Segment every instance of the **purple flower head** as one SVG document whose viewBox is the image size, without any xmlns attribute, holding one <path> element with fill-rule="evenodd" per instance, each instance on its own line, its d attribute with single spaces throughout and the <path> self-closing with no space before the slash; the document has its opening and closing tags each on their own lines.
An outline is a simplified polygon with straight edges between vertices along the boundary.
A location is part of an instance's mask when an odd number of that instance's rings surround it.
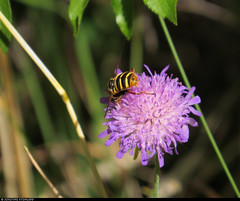
<svg viewBox="0 0 240 201">
<path fill-rule="evenodd" d="M 177 142 L 183 143 L 188 141 L 189 135 L 189 125 L 196 127 L 199 124 L 189 115 L 192 113 L 197 116 L 201 116 L 200 112 L 193 108 L 193 105 L 201 102 L 200 97 L 196 96 L 192 98 L 195 88 L 194 86 L 190 89 L 182 85 L 178 80 L 178 78 L 172 78 L 172 74 L 170 77 L 165 73 L 168 70 L 169 66 L 165 67 L 160 74 L 154 73 L 153 75 L 148 66 L 144 65 L 150 74 L 150 77 L 143 72 L 141 75 L 136 74 L 139 80 L 138 85 L 130 88 L 131 93 L 126 92 L 118 102 L 110 101 L 109 103 L 109 98 L 103 97 L 100 101 L 104 104 L 109 104 L 105 110 L 107 110 L 105 118 L 110 120 L 102 124 L 108 126 L 107 130 L 103 131 L 99 136 L 99 139 L 109 135 L 109 139 L 105 143 L 106 146 L 110 146 L 114 142 L 119 139 L 121 139 L 119 145 L 120 149 L 117 154 L 117 158 L 122 158 L 124 154 L 130 150 L 130 155 L 133 155 L 135 148 L 138 148 L 141 154 L 141 159 L 142 165 L 147 165 L 150 158 L 151 158 L 157 153 L 160 167 L 164 166 L 164 154 L 166 153 L 173 154 L 173 148 L 177 155 Z M 121 71 L 115 71 L 117 74 Z"/>
</svg>

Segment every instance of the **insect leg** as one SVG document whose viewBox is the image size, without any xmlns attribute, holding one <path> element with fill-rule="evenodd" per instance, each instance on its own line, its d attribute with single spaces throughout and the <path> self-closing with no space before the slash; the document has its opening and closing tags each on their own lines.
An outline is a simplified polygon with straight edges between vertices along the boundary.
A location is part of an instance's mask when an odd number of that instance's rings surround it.
<svg viewBox="0 0 240 201">
<path fill-rule="evenodd" d="M 154 95 L 156 93 L 148 92 L 135 92 L 129 91 L 127 92 L 133 94 L 138 95 L 143 93 L 146 94 Z"/>
</svg>

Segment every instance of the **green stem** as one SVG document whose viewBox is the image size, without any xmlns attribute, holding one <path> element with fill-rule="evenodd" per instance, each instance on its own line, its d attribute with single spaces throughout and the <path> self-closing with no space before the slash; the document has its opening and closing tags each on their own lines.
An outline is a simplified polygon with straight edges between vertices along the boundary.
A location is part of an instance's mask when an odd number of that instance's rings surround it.
<svg viewBox="0 0 240 201">
<path fill-rule="evenodd" d="M 159 181 L 159 171 L 160 171 L 158 159 L 158 155 L 156 153 L 155 158 L 155 172 L 154 185 L 153 194 L 153 198 L 158 198 Z"/>
<path fill-rule="evenodd" d="M 220 151 L 215 141 L 211 131 L 208 125 L 200 107 L 197 103 L 195 106 L 198 111 L 202 113 L 202 115 L 200 118 L 201 121 L 205 129 L 210 141 L 211 142 L 214 149 L 225 172 L 236 194 L 239 199 L 240 197 L 240 193 L 236 184 L 228 168 Z M 187 77 L 177 52 L 170 35 L 164 20 L 163 18 L 159 17 L 159 19 L 166 37 L 173 55 L 181 74 L 183 78 L 184 82 L 188 88 L 192 88 L 191 87 L 190 83 Z"/>
</svg>

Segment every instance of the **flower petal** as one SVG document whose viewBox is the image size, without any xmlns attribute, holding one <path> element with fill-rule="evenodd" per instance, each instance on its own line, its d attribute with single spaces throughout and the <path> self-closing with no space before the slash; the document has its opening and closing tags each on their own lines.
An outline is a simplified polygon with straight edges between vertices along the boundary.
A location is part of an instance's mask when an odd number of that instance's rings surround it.
<svg viewBox="0 0 240 201">
<path fill-rule="evenodd" d="M 129 149 L 129 146 L 125 146 L 123 149 L 119 150 L 117 154 L 116 155 L 117 158 L 121 159 L 124 155 Z"/>
<path fill-rule="evenodd" d="M 190 99 L 196 88 L 193 86 L 189 91 L 185 98 L 185 100 Z"/>
<path fill-rule="evenodd" d="M 188 105 L 193 105 L 197 104 L 201 102 L 201 100 L 199 96 L 196 96 L 192 98 L 188 103 Z"/>
<path fill-rule="evenodd" d="M 121 151 L 120 149 L 116 155 L 117 158 L 120 159 L 124 156 L 125 152 L 124 153 L 122 148 Z"/>
<path fill-rule="evenodd" d="M 158 153 L 158 159 L 160 168 L 164 166 L 164 159 L 162 154 L 160 153 Z"/>
<path fill-rule="evenodd" d="M 181 142 L 187 142 L 189 138 L 189 129 L 187 125 L 183 125 L 182 129 Z"/>
<path fill-rule="evenodd" d="M 194 115 L 201 116 L 203 114 L 194 108 L 190 106 L 189 109 Z"/>
<path fill-rule="evenodd" d="M 104 131 L 98 135 L 98 138 L 102 138 L 106 136 L 110 133 L 112 132 L 110 131 L 112 130 L 108 129 Z"/>
<path fill-rule="evenodd" d="M 160 76 L 164 76 L 163 75 L 168 69 L 170 65 L 168 65 L 161 71 Z"/>
<path fill-rule="evenodd" d="M 116 138 L 112 137 L 113 138 L 109 138 L 105 143 L 105 146 L 110 146 L 112 144 L 116 141 Z"/>
<path fill-rule="evenodd" d="M 108 104 L 109 102 L 109 97 L 101 97 L 100 99 L 100 103 L 104 104 Z"/>
<path fill-rule="evenodd" d="M 149 156 L 148 154 L 148 159 L 152 158 L 155 154 L 156 152 L 155 148 L 153 151 L 152 149 L 152 152 Z"/>
<path fill-rule="evenodd" d="M 189 118 L 188 122 L 191 126 L 195 127 L 199 126 L 198 125 L 197 121 L 192 118 Z"/>
<path fill-rule="evenodd" d="M 147 153 L 145 149 L 142 149 L 141 152 L 141 161 L 142 165 L 146 166 L 148 164 L 148 160 Z"/>
<path fill-rule="evenodd" d="M 116 68 L 114 72 L 116 76 L 117 75 L 119 74 L 122 73 L 121 69 L 120 68 Z"/>
<path fill-rule="evenodd" d="M 144 66 L 147 70 L 152 77 L 153 75 L 151 71 L 148 66 L 144 64 Z"/>
</svg>

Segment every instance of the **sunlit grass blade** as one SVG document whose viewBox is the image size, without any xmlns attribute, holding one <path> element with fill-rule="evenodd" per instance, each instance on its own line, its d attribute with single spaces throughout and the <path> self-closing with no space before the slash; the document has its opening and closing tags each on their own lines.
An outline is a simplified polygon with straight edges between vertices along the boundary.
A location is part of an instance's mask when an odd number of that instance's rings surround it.
<svg viewBox="0 0 240 201">
<path fill-rule="evenodd" d="M 200 116 L 200 119 L 208 136 L 210 141 L 212 144 L 213 148 L 215 151 L 224 170 L 235 192 L 238 198 L 240 198 L 240 193 L 238 188 L 228 168 L 220 151 L 216 143 L 212 133 L 205 118 L 201 109 L 199 105 L 195 105 L 195 106 L 198 111 L 202 113 L 202 116 Z M 191 88 L 191 86 L 179 57 L 177 52 L 170 35 L 164 20 L 163 18 L 159 17 L 159 19 L 166 37 L 173 55 L 181 74 L 183 78 L 184 82 L 188 88 Z"/>
<path fill-rule="evenodd" d="M 84 151 L 89 162 L 94 175 L 96 180 L 98 184 L 98 189 L 101 194 L 103 197 L 107 197 L 103 184 L 97 170 L 86 143 L 85 137 L 79 122 L 78 121 L 75 110 L 74 109 L 66 92 L 55 78 L 44 64 L 35 53 L 21 36 L 0 11 L 0 19 L 3 23 L 8 29 L 14 37 L 26 52 L 32 59 L 47 78 L 61 97 L 64 103 L 66 104 L 67 110 L 72 121 L 74 125 Z"/>
</svg>

